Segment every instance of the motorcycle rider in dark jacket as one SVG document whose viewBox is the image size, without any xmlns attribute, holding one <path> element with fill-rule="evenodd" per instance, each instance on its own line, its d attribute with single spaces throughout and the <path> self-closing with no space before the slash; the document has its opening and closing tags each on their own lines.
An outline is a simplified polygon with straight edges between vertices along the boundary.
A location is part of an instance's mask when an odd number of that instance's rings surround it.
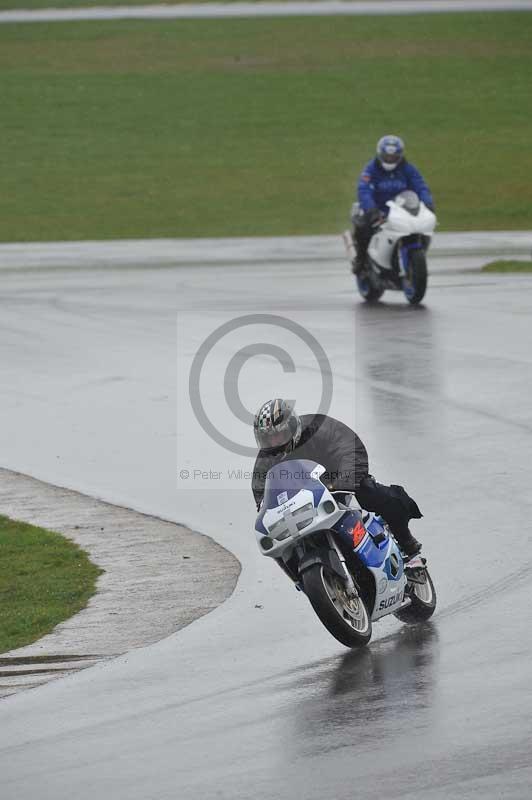
<svg viewBox="0 0 532 800">
<path fill-rule="evenodd" d="M 416 167 L 404 158 L 404 143 L 398 136 L 388 135 L 382 137 L 377 144 L 377 155 L 364 168 L 360 175 L 357 188 L 358 200 L 352 208 L 353 238 L 356 250 L 356 257 L 352 264 L 352 271 L 357 275 L 364 269 L 369 243 L 375 231 L 386 217 L 388 210 L 387 202 L 406 190 L 413 190 L 428 208 L 434 211 L 434 202 L 428 185 Z"/>
<path fill-rule="evenodd" d="M 384 518 L 405 555 L 411 557 L 420 551 L 421 545 L 411 534 L 408 525 L 410 519 L 422 516 L 416 503 L 401 486 L 379 484 L 369 473 L 367 450 L 358 435 L 346 425 L 331 417 L 320 414 L 298 416 L 292 403 L 281 399 L 274 399 L 263 404 L 255 416 L 254 425 L 255 438 L 260 449 L 255 464 L 252 481 L 252 489 L 258 509 L 263 499 L 267 473 L 272 466 L 284 460 L 295 459 L 307 459 L 325 466 L 326 472 L 320 479 L 333 490 L 354 493 L 359 504 L 366 510 L 375 512 Z"/>
</svg>

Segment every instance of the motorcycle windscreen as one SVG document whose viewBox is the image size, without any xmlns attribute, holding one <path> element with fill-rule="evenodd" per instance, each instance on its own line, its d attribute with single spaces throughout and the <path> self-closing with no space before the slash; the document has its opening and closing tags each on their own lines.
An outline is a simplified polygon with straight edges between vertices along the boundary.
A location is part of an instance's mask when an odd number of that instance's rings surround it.
<svg viewBox="0 0 532 800">
<path fill-rule="evenodd" d="M 396 203 L 414 216 L 418 215 L 420 208 L 420 201 L 418 196 L 413 190 L 405 190 L 397 195 L 395 199 Z"/>
<path fill-rule="evenodd" d="M 325 468 L 311 460 L 285 460 L 269 468 L 266 478 L 263 507 L 264 511 L 283 505 L 304 488 L 312 491 L 314 498 L 314 505 L 318 504 L 325 490 L 324 484 L 320 481 L 319 476 L 325 472 Z"/>
</svg>

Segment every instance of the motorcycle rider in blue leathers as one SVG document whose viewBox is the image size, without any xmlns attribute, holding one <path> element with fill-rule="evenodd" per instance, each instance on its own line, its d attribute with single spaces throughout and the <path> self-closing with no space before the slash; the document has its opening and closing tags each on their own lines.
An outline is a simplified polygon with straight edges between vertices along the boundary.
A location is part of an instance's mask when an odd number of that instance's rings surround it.
<svg viewBox="0 0 532 800">
<path fill-rule="evenodd" d="M 377 142 L 377 155 L 365 166 L 360 175 L 357 188 L 358 202 L 352 207 L 353 239 L 356 250 L 356 256 L 352 263 L 352 272 L 358 274 L 364 269 L 369 243 L 377 227 L 382 223 L 388 212 L 387 202 L 406 190 L 413 190 L 430 210 L 434 211 L 434 204 L 429 187 L 420 172 L 404 158 L 404 142 L 396 135 L 385 135 Z"/>
</svg>

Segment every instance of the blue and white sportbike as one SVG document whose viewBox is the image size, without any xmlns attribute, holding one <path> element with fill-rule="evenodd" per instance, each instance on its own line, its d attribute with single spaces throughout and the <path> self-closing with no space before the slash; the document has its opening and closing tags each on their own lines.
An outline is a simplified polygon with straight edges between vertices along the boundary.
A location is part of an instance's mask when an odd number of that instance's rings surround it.
<svg viewBox="0 0 532 800">
<path fill-rule="evenodd" d="M 366 645 L 371 639 L 373 622 L 391 613 L 404 622 L 416 623 L 431 618 L 436 606 L 436 593 L 424 559 L 418 556 L 409 560 L 403 555 L 383 519 L 359 508 L 353 495 L 345 492 L 331 492 L 320 479 L 326 469 L 322 466 L 309 460 L 289 460 L 276 465 L 269 470 L 266 480 L 264 498 L 256 520 L 255 529 L 258 545 L 262 554 L 275 559 L 300 590 L 304 592 L 322 623 L 335 638 L 347 647 L 355 648 Z"/>
<path fill-rule="evenodd" d="M 371 302 L 379 299 L 387 289 L 402 291 L 411 304 L 418 304 L 425 295 L 428 277 L 426 256 L 436 224 L 436 216 L 419 198 L 415 192 L 407 189 L 385 204 L 390 208 L 388 214 L 377 227 L 369 243 L 365 269 L 356 277 L 359 292 L 364 299 Z M 343 238 L 351 261 L 354 256 L 354 247 L 350 231 L 346 231 Z"/>
</svg>

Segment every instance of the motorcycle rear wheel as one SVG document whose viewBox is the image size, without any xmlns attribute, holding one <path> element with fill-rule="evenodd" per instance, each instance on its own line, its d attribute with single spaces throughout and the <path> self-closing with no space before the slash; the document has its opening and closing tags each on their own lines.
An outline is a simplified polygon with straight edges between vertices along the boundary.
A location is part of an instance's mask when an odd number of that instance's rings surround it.
<svg viewBox="0 0 532 800">
<path fill-rule="evenodd" d="M 425 582 L 420 584 L 416 583 L 412 584 L 412 589 L 409 595 L 411 599 L 411 604 L 403 609 L 395 613 L 396 617 L 403 622 L 412 624 L 427 620 L 432 616 L 436 608 L 437 597 L 436 596 L 436 591 L 428 570 L 423 570 L 425 578 Z"/>
<path fill-rule="evenodd" d="M 322 564 L 315 564 L 306 571 L 303 576 L 303 582 L 304 590 L 315 612 L 326 629 L 340 642 L 347 647 L 352 648 L 362 647 L 370 641 L 372 633 L 372 623 L 363 599 L 359 596 L 355 597 L 349 597 L 344 583 L 341 578 Z"/>
<path fill-rule="evenodd" d="M 403 279 L 403 291 L 409 303 L 414 304 L 418 304 L 423 298 L 426 292 L 427 284 L 427 265 L 425 251 L 421 249 L 416 249 L 409 252 L 408 276 Z"/>
</svg>

